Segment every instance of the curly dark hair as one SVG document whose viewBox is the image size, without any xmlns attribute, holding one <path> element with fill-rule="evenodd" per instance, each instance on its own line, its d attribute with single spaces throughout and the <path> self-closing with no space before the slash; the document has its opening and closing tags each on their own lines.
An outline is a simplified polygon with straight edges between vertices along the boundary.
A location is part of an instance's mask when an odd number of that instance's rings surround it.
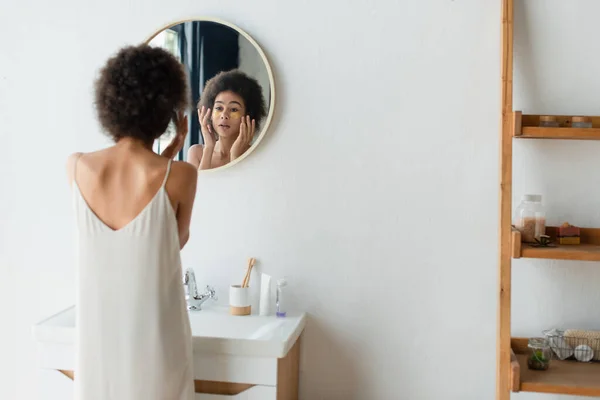
<svg viewBox="0 0 600 400">
<path fill-rule="evenodd" d="M 115 142 L 126 137 L 132 137 L 150 143 L 162 135 L 166 130 L 176 111 L 185 111 L 190 102 L 188 78 L 182 64 L 172 55 L 164 49 L 143 44 L 136 46 L 128 46 L 123 48 L 107 61 L 95 83 L 95 104 L 100 123 Z"/>
<path fill-rule="evenodd" d="M 230 91 L 240 96 L 244 101 L 247 115 L 256 120 L 256 129 L 259 130 L 261 121 L 266 115 L 266 107 L 262 89 L 258 81 L 237 69 L 221 72 L 216 75 L 207 81 L 198 104 L 198 108 L 205 107 L 212 109 L 217 95 L 225 91 Z"/>
</svg>

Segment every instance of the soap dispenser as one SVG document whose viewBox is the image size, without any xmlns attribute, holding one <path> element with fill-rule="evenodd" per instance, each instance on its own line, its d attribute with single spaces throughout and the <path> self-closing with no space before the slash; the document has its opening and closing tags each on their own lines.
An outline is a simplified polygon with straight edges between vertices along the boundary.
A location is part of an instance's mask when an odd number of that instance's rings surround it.
<svg viewBox="0 0 600 400">
<path fill-rule="evenodd" d="M 287 308 L 284 290 L 287 285 L 287 280 L 284 278 L 277 280 L 276 303 L 276 316 L 280 318 L 286 317 L 287 312 Z"/>
</svg>

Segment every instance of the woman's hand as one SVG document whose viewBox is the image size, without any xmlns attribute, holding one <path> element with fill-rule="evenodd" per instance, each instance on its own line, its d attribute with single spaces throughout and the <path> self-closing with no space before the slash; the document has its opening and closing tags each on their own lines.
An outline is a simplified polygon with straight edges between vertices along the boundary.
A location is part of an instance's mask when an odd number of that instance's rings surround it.
<svg viewBox="0 0 600 400">
<path fill-rule="evenodd" d="M 230 162 L 242 155 L 250 146 L 252 142 L 255 132 L 255 120 L 251 120 L 249 116 L 242 117 L 242 120 L 240 126 L 240 131 L 238 136 L 231 149 L 231 153 Z"/>
<path fill-rule="evenodd" d="M 212 131 L 210 119 L 211 112 L 210 108 L 206 109 L 203 105 L 198 112 L 199 122 L 201 127 L 201 131 L 204 141 L 204 147 L 212 150 L 215 146 L 215 139 L 214 135 Z"/>
<path fill-rule="evenodd" d="M 188 120 L 187 115 L 184 115 L 182 111 L 173 116 L 176 128 L 176 132 L 175 136 L 169 145 L 165 149 L 161 154 L 161 155 L 166 157 L 172 159 L 180 152 L 183 147 L 188 131 Z"/>
<path fill-rule="evenodd" d="M 202 154 L 198 169 L 202 170 L 211 169 L 212 165 L 212 157 L 216 142 L 215 137 L 212 131 L 210 119 L 210 108 L 206 109 L 203 105 L 199 111 L 198 109 L 198 115 L 201 128 L 201 132 L 203 137 L 204 143 L 201 154 Z"/>
</svg>

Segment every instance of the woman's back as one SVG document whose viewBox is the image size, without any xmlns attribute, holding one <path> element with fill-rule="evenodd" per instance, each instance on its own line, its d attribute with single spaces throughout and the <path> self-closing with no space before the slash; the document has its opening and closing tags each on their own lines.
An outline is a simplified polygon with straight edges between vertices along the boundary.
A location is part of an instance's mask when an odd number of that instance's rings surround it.
<svg viewBox="0 0 600 400">
<path fill-rule="evenodd" d="M 144 148 L 124 141 L 108 149 L 84 155 L 76 154 L 69 159 L 78 233 L 78 253 L 77 326 L 76 399 L 161 399 L 188 400 L 194 397 L 193 385 L 191 335 L 181 279 L 180 241 L 177 211 L 186 201 L 180 185 L 196 172 L 194 167 L 159 156 Z"/>
<path fill-rule="evenodd" d="M 175 161 L 171 166 L 168 179 L 164 180 L 169 160 L 127 140 L 122 140 L 119 144 L 104 150 L 86 154 L 76 153 L 70 157 L 67 166 L 70 182 L 76 182 L 83 198 L 97 217 L 109 228 L 116 231 L 124 227 L 136 218 L 158 193 L 163 183 L 179 224 L 189 227 L 189 222 L 196 185 L 197 173 L 191 164 Z"/>
</svg>

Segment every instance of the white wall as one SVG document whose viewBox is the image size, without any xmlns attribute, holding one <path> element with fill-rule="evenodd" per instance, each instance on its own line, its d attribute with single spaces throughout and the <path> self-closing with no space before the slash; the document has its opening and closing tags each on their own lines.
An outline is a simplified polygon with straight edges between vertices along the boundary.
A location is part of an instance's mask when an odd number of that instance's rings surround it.
<svg viewBox="0 0 600 400">
<path fill-rule="evenodd" d="M 236 167 L 200 178 L 190 243 L 184 252 L 185 265 L 194 267 L 201 284 L 214 283 L 220 291 L 242 277 L 245 257 L 258 256 L 263 270 L 290 277 L 293 303 L 311 313 L 301 357 L 301 399 L 494 399 L 497 253 L 500 2 L 474 0 L 285 2 L 270 0 L 229 3 L 211 0 L 77 2 L 73 0 L 16 2 L 3 0 L 0 12 L 0 36 L 4 38 L 0 66 L 0 132 L 3 145 L 0 173 L 0 316 L 0 399 L 65 399 L 71 394 L 70 383 L 55 373 L 37 370 L 30 326 L 45 316 L 71 304 L 74 297 L 73 247 L 70 226 L 70 197 L 64 176 L 64 161 L 70 152 L 92 150 L 107 144 L 96 127 L 91 101 L 92 80 L 98 67 L 119 46 L 140 41 L 167 22 L 195 15 L 212 15 L 232 21 L 253 35 L 272 59 L 278 87 L 278 104 L 272 129 L 257 151 Z M 515 105 L 527 112 L 567 112 L 597 114 L 595 67 L 600 61 L 593 51 L 598 28 L 592 19 L 600 7 L 591 0 L 548 14 L 548 3 L 559 5 L 560 1 L 527 0 L 526 18 L 518 18 L 516 82 L 530 91 L 516 90 Z M 599 161 L 594 155 L 600 144 L 520 142 L 515 146 L 515 195 L 540 190 L 556 220 L 599 226 L 593 171 Z M 532 335 L 554 323 L 597 327 L 598 271 L 593 264 L 518 261 L 514 270 L 515 334 Z M 576 50 L 587 50 L 589 55 L 572 62 Z M 514 397 L 528 399 L 553 397 L 522 394 Z"/>
<path fill-rule="evenodd" d="M 239 69 L 243 71 L 250 76 L 257 80 L 261 86 L 266 106 L 268 110 L 271 101 L 269 77 L 264 61 L 253 44 L 241 34 L 238 39 L 239 49 Z"/>
</svg>

